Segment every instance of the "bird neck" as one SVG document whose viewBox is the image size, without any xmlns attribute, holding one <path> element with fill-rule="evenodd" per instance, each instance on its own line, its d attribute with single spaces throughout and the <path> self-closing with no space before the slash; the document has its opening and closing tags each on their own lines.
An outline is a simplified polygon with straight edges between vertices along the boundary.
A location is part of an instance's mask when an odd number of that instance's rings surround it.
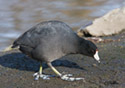
<svg viewBox="0 0 125 88">
<path fill-rule="evenodd" d="M 86 46 L 86 40 L 82 38 L 80 38 L 79 41 L 79 43 L 77 47 L 78 47 L 77 53 L 80 54 L 86 53 L 85 52 L 86 48 L 85 50 Z"/>
</svg>

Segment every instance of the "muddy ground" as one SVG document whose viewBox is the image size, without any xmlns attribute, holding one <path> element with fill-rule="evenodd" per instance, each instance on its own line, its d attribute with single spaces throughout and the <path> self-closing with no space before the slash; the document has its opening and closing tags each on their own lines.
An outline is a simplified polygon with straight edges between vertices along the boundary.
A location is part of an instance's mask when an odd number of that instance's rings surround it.
<svg viewBox="0 0 125 88">
<path fill-rule="evenodd" d="M 104 37 L 102 38 L 107 40 L 109 41 L 105 41 L 96 43 L 99 49 L 99 52 L 101 60 L 101 64 L 99 64 L 93 59 L 92 58 L 80 55 L 69 55 L 62 58 L 61 59 L 54 62 L 53 63 L 54 66 L 61 72 L 71 73 L 76 77 L 83 77 L 85 78 L 85 82 L 83 81 L 78 81 L 70 82 L 61 80 L 60 78 L 54 77 L 49 80 L 43 80 L 41 79 L 37 81 L 35 81 L 32 75 L 34 72 L 38 71 L 39 67 L 39 62 L 33 60 L 27 57 L 23 54 L 17 50 L 9 52 L 3 53 L 4 52 L 0 52 L 0 88 L 125 88 L 125 32 L 122 33 L 114 36 Z M 54 74 L 54 72 L 49 68 L 48 68 L 46 64 L 43 64 L 44 68 L 44 73 L 47 74 Z M 111 41 L 108 40 L 113 40 Z"/>
</svg>

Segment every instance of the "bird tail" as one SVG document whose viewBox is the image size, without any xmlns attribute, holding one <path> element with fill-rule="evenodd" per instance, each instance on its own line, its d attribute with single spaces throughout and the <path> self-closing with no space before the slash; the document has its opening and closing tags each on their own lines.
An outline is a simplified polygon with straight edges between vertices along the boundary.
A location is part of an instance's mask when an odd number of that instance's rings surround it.
<svg viewBox="0 0 125 88">
<path fill-rule="evenodd" d="M 11 44 L 11 48 L 15 48 L 19 45 L 15 43 L 12 45 Z"/>
<path fill-rule="evenodd" d="M 11 51 L 13 49 L 12 46 L 13 45 L 10 45 L 3 50 L 1 51 L 4 52 Z"/>
<path fill-rule="evenodd" d="M 19 46 L 16 44 L 12 44 L 14 45 L 9 45 L 8 47 L 3 50 L 2 51 L 2 52 L 6 52 L 10 51 L 14 49 L 18 49 L 15 47 Z"/>
</svg>

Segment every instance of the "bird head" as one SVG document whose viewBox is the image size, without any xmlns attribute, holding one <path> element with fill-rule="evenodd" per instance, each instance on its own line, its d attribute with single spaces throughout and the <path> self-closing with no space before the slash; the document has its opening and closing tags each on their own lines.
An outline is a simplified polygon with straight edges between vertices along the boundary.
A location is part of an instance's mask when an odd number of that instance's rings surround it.
<svg viewBox="0 0 125 88">
<path fill-rule="evenodd" d="M 100 59 L 98 54 L 98 50 L 96 46 L 93 42 L 86 40 L 83 42 L 82 43 L 81 49 L 83 50 L 81 50 L 83 55 L 89 56 L 92 57 L 97 61 L 99 62 L 97 63 L 100 63 Z"/>
</svg>

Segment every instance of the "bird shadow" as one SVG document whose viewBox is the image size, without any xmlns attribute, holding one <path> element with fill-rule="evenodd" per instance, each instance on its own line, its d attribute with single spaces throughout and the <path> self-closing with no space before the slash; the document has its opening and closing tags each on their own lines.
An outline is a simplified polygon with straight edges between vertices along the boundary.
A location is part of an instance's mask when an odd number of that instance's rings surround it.
<svg viewBox="0 0 125 88">
<path fill-rule="evenodd" d="M 38 71 L 39 69 L 40 62 L 37 61 L 32 59 L 21 53 L 13 53 L 9 54 L 6 54 L 0 57 L 0 65 L 4 66 L 5 67 L 16 69 L 30 71 Z M 85 69 L 81 67 L 76 63 L 71 61 L 59 59 L 52 62 L 53 67 L 54 66 L 62 66 L 66 67 L 79 69 L 84 70 L 85 70 Z M 43 68 L 44 69 L 48 68 L 48 65 L 45 63 L 42 64 Z"/>
</svg>

